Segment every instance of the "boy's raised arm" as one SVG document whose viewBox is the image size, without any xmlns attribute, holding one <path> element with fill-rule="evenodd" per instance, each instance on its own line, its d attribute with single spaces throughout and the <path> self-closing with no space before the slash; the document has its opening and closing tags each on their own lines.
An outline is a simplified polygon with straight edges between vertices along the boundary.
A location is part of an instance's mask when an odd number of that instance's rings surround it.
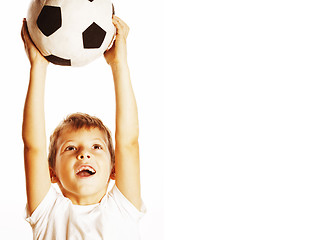
<svg viewBox="0 0 310 240">
<path fill-rule="evenodd" d="M 25 170 L 27 197 L 28 209 L 31 214 L 41 202 L 48 191 L 51 184 L 49 173 L 49 169 L 47 157 L 46 146 L 45 121 L 44 112 L 44 95 L 45 81 L 48 62 L 40 53 L 33 44 L 29 36 L 25 20 L 24 20 L 21 34 L 30 63 L 30 77 L 27 95 L 25 101 L 22 133 L 24 144 L 24 152 Z"/>
<path fill-rule="evenodd" d="M 113 15 L 113 22 L 117 30 L 116 38 L 113 47 L 104 54 L 107 62 L 111 67 L 114 81 L 116 102 L 116 117 L 115 148 L 115 175 L 116 185 L 125 197 L 139 210 L 141 206 L 140 181 L 139 148 L 138 140 L 139 132 L 138 115 L 136 102 L 131 83 L 129 70 L 127 62 L 127 53 L 126 40 L 129 30 L 128 26 L 119 18 Z"/>
</svg>

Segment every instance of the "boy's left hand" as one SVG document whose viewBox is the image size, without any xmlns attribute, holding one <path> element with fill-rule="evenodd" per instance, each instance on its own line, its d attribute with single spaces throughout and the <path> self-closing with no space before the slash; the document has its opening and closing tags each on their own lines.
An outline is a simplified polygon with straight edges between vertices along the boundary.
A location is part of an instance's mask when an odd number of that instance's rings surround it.
<svg viewBox="0 0 310 240">
<path fill-rule="evenodd" d="M 113 14 L 112 21 L 113 23 L 116 28 L 116 37 L 112 47 L 104 53 L 104 56 L 108 64 L 111 65 L 127 62 L 127 49 L 126 40 L 129 32 L 129 28 L 127 24 L 121 19 Z"/>
<path fill-rule="evenodd" d="M 24 43 L 26 53 L 30 62 L 31 66 L 36 63 L 41 63 L 47 66 L 49 63 L 42 55 L 38 49 L 36 47 L 31 39 L 29 35 L 26 19 L 23 20 L 23 25 L 21 31 L 21 36 Z"/>
</svg>

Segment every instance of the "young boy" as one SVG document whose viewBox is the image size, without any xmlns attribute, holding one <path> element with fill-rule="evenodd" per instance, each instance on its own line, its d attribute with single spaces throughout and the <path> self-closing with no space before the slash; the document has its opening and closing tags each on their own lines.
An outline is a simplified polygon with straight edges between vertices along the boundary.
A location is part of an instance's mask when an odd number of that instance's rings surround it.
<svg viewBox="0 0 310 240">
<path fill-rule="evenodd" d="M 71 115 L 58 126 L 51 138 L 49 157 L 47 158 L 44 111 L 44 94 L 45 80 L 48 62 L 40 53 L 32 42 L 28 34 L 26 20 L 24 20 L 21 34 L 30 63 L 30 80 L 24 110 L 23 133 L 27 200 L 27 220 L 32 226 L 34 239 L 56 240 L 73 239 L 93 240 L 97 239 L 114 240 L 139 239 L 138 228 L 138 222 L 145 211 L 140 194 L 139 153 L 138 136 L 139 132 L 138 125 L 137 107 L 131 84 L 127 59 L 126 39 L 129 31 L 128 26 L 119 18 L 114 15 L 112 20 L 117 30 L 115 42 L 111 49 L 104 54 L 105 59 L 111 67 L 115 86 L 116 104 L 116 114 L 115 153 L 109 131 L 98 118 L 79 113 Z M 111 191 L 107 194 L 107 189 L 110 178 L 116 181 Z M 57 193 L 50 183 L 57 183 L 62 193 Z"/>
</svg>

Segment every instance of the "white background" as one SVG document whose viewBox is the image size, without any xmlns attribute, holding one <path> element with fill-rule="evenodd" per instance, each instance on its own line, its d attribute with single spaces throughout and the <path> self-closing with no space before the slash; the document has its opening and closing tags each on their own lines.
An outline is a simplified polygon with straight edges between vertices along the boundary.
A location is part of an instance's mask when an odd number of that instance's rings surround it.
<svg viewBox="0 0 310 240">
<path fill-rule="evenodd" d="M 131 26 L 128 48 L 132 80 L 138 102 L 141 131 L 141 168 L 143 197 L 149 212 L 141 222 L 142 239 L 163 239 L 163 227 L 166 240 L 187 239 L 225 240 L 230 239 L 282 239 L 309 239 L 310 212 L 309 171 L 310 115 L 309 111 L 310 93 L 310 42 L 309 25 L 310 21 L 308 1 L 279 1 L 275 0 L 245 1 L 194 1 L 171 0 L 161 1 L 114 1 L 117 14 Z M 21 131 L 22 112 L 28 79 L 29 67 L 19 35 L 20 27 L 28 5 L 27 0 L 20 3 L 6 1 L 1 9 L 10 15 L 1 14 L 1 124 L 1 135 L 2 171 L 0 175 L 1 187 L 1 220 L 0 231 L 4 239 L 31 239 L 31 229 L 22 218 L 25 200 Z M 47 133 L 51 132 L 55 125 L 68 113 L 78 111 L 98 115 L 114 131 L 114 102 L 112 79 L 103 58 L 83 68 L 76 69 L 49 66 L 46 97 Z"/>
<path fill-rule="evenodd" d="M 165 139 L 165 203 L 166 239 L 243 240 L 310 239 L 309 227 L 310 223 L 310 175 L 309 149 L 310 137 L 310 67 L 309 1 L 243 0 L 219 0 L 215 1 L 167 1 L 165 24 L 166 53 L 165 60 Z"/>
</svg>

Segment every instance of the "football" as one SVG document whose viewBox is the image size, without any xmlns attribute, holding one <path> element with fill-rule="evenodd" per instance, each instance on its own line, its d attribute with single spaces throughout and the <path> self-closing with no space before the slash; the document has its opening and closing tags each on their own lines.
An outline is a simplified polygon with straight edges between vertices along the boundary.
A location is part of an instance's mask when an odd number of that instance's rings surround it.
<svg viewBox="0 0 310 240">
<path fill-rule="evenodd" d="M 37 48 L 46 59 L 54 64 L 66 66 L 84 66 L 99 57 L 112 45 L 116 30 L 112 22 L 112 17 L 114 13 L 114 7 L 110 0 L 32 0 L 29 7 L 27 17 L 27 23 L 29 34 Z"/>
</svg>

